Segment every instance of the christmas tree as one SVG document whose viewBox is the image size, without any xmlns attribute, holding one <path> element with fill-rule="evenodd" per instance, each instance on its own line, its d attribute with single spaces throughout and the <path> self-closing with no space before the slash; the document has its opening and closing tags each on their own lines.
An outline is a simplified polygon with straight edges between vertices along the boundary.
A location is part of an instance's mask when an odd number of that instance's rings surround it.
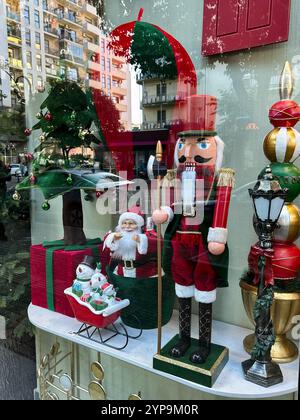
<svg viewBox="0 0 300 420">
<path fill-rule="evenodd" d="M 24 133 L 29 136 L 33 130 L 41 130 L 40 143 L 35 150 L 32 173 L 17 186 L 15 198 L 18 199 L 18 192 L 35 188 L 40 188 L 45 198 L 43 210 L 50 210 L 49 200 L 62 195 L 63 201 L 63 213 L 64 241 L 65 245 L 83 245 L 87 242 L 83 229 L 83 214 L 81 196 L 81 189 L 89 193 L 98 189 L 105 188 L 112 187 L 119 185 L 120 178 L 111 174 L 88 171 L 76 166 L 78 160 L 73 160 L 71 151 L 77 148 L 87 147 L 92 148 L 93 144 L 100 143 L 101 132 L 94 106 L 89 94 L 83 91 L 75 82 L 67 80 L 57 80 L 51 84 L 49 95 L 43 103 L 37 116 L 38 122 L 32 129 L 27 128 Z"/>
</svg>

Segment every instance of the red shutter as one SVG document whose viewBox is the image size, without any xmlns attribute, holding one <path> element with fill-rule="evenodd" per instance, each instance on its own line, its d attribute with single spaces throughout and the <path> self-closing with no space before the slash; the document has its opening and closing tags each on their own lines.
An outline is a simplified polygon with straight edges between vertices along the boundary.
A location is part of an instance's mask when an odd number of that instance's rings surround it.
<svg viewBox="0 0 300 420">
<path fill-rule="evenodd" d="M 290 8 L 291 0 L 204 0 L 203 36 L 202 47 L 202 54 L 206 56 L 229 52 L 281 42 L 287 41 L 289 34 Z"/>
</svg>

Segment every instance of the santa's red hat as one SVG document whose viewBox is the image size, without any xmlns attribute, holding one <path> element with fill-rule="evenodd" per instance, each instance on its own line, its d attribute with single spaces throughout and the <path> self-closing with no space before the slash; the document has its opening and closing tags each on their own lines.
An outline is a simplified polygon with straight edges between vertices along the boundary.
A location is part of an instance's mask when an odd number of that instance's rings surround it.
<svg viewBox="0 0 300 420">
<path fill-rule="evenodd" d="M 139 228 L 142 228 L 145 224 L 143 214 L 140 207 L 139 206 L 135 206 L 131 208 L 130 207 L 129 211 L 122 214 L 119 219 L 119 227 L 121 227 L 122 223 L 123 223 L 127 220 L 132 220 L 137 224 Z"/>
<path fill-rule="evenodd" d="M 108 283 L 105 283 L 105 284 L 101 286 L 101 291 L 102 289 L 103 293 L 108 293 L 112 292 L 114 288 L 112 284 Z"/>
</svg>

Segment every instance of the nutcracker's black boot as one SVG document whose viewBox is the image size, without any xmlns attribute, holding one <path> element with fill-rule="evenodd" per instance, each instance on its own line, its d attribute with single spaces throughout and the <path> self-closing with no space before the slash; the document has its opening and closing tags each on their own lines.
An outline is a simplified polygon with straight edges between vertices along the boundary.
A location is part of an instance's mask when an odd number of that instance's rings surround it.
<svg viewBox="0 0 300 420">
<path fill-rule="evenodd" d="M 211 344 L 212 322 L 212 304 L 207 304 L 199 303 L 199 345 L 198 350 L 193 353 L 190 357 L 190 362 L 197 364 L 204 364 L 209 356 L 211 349 Z"/>
<path fill-rule="evenodd" d="M 170 356 L 177 358 L 183 357 L 191 344 L 191 314 L 192 298 L 179 298 L 179 335 L 180 339 L 176 344 L 170 351 Z"/>
</svg>

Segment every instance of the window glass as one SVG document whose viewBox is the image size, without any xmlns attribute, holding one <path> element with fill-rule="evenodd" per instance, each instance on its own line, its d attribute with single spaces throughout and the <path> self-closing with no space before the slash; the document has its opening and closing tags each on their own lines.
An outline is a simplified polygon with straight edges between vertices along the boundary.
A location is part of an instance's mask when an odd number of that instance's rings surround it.
<svg viewBox="0 0 300 420">
<path fill-rule="evenodd" d="M 31 34 L 30 30 L 27 29 L 25 33 L 26 45 L 30 47 L 31 45 Z"/>
<path fill-rule="evenodd" d="M 39 32 L 37 32 L 35 33 L 35 37 L 36 45 L 35 43 L 36 49 L 41 49 L 41 36 Z"/>
<path fill-rule="evenodd" d="M 34 12 L 34 16 L 35 28 L 38 29 L 40 28 L 40 15 L 38 10 L 35 10 Z"/>
<path fill-rule="evenodd" d="M 24 15 L 25 25 L 28 26 L 30 25 L 30 13 L 29 6 L 25 5 L 27 6 L 24 6 Z"/>
<path fill-rule="evenodd" d="M 141 366 L 152 366 L 157 344 L 157 307 L 158 243 L 163 246 L 161 267 L 168 286 L 164 290 L 163 303 L 171 312 L 162 332 L 163 342 L 189 328 L 190 312 L 195 316 L 192 329 L 196 344 L 204 354 L 209 351 L 211 335 L 217 344 L 230 347 L 230 359 L 221 379 L 208 392 L 237 397 L 251 389 L 252 398 L 272 397 L 283 389 L 296 390 L 298 383 L 298 363 L 283 368 L 285 382 L 273 391 L 245 383 L 240 363 L 254 342 L 253 332 L 266 332 L 271 324 L 254 326 L 252 314 L 271 302 L 274 282 L 275 296 L 288 305 L 272 311 L 278 344 L 287 342 L 277 326 L 291 324 L 290 312 L 299 306 L 300 228 L 300 138 L 299 129 L 300 113 L 300 0 L 230 0 L 149 0 L 142 2 L 130 0 L 0 0 L 0 399 L 32 399 L 36 388 L 40 399 L 86 399 L 104 386 L 108 400 L 128 400 L 129 393 L 139 393 L 144 400 L 208 399 L 201 385 L 163 375 L 146 375 Z M 128 348 L 113 351 L 113 357 L 103 357 L 101 349 L 72 334 L 87 320 L 77 321 L 64 292 L 71 287 L 78 305 L 96 310 L 112 303 L 113 293 L 127 297 L 131 305 L 117 314 L 128 330 L 133 322 L 145 323 L 143 335 L 134 341 L 130 336 Z M 290 190 L 280 221 L 266 227 L 253 217 L 253 204 L 249 192 L 270 161 L 276 180 Z M 81 253 L 81 263 L 91 270 L 97 269 L 90 255 L 101 255 L 105 282 L 92 291 L 92 277 L 84 278 L 76 271 Z M 259 260 L 261 256 L 267 260 L 264 275 L 270 279 L 262 305 L 254 307 L 259 279 Z M 119 223 L 120 213 L 142 208 L 145 225 L 139 230 L 139 217 L 135 236 L 128 234 L 133 222 Z M 153 209 L 169 207 L 168 214 L 161 213 L 163 242 L 156 239 L 160 232 L 152 222 Z M 116 175 L 133 182 L 122 191 L 111 191 L 103 181 L 119 180 Z M 265 198 L 256 200 L 258 217 L 270 207 Z M 273 245 L 275 264 L 268 266 L 270 253 L 259 249 L 263 245 Z M 203 212 L 201 221 L 188 225 L 200 202 Z M 151 180 L 161 170 L 161 187 L 151 191 Z M 105 373 L 103 384 L 99 377 L 99 349 Z M 206 366 L 198 365 L 188 379 L 203 372 Z M 129 351 L 137 355 L 135 367 L 127 358 Z M 163 145 L 162 163 L 152 161 L 160 156 L 158 141 Z M 282 204 L 279 200 L 270 215 L 275 215 Z M 70 392 L 60 392 L 61 385 L 69 387 Z M 266 341 L 269 345 L 274 338 L 271 332 Z M 112 291 L 106 282 L 116 282 Z M 178 181 L 180 185 L 179 198 L 175 187 Z M 63 363 L 53 367 L 59 356 Z M 274 224 L 272 240 L 268 236 Z M 205 338 L 198 345 L 202 331 Z"/>
<path fill-rule="evenodd" d="M 32 56 L 31 52 L 27 51 L 26 54 L 26 61 L 27 67 L 28 69 L 32 69 Z"/>
</svg>

